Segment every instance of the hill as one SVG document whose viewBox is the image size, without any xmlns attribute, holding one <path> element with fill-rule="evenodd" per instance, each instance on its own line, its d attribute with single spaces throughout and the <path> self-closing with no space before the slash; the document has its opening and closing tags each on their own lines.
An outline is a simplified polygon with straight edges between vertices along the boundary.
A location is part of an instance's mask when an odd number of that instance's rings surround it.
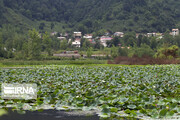
<svg viewBox="0 0 180 120">
<path fill-rule="evenodd" d="M 34 0 L 0 0 L 0 13 L 1 25 L 7 23 L 14 24 L 19 26 L 32 27 L 32 26 L 38 28 L 38 26 L 42 21 L 48 24 L 49 27 L 51 22 L 56 23 L 59 29 L 68 29 L 79 30 L 85 33 L 90 32 L 96 31 L 102 29 L 113 31 L 124 31 L 147 32 L 164 32 L 169 29 L 175 28 L 180 28 L 180 1 L 170 0 L 151 0 L 153 1 L 147 0 L 38 0 L 40 1 Z"/>
</svg>

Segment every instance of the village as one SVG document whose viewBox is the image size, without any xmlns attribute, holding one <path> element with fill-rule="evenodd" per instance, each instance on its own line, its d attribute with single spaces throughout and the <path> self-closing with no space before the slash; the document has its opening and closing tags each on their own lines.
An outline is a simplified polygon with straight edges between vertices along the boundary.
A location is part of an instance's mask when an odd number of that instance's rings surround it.
<svg viewBox="0 0 180 120">
<path fill-rule="evenodd" d="M 107 47 L 107 41 L 110 41 L 115 37 L 123 38 L 125 34 L 124 32 L 116 32 L 112 34 L 111 34 L 108 32 L 107 32 L 102 36 L 100 36 L 94 37 L 93 34 L 84 34 L 83 36 L 82 32 L 73 32 L 73 35 L 70 36 L 72 36 L 71 38 L 67 37 L 71 35 L 67 33 L 64 34 L 60 33 L 59 32 L 59 37 L 58 35 L 57 39 L 62 40 L 68 40 L 68 43 L 72 42 L 72 46 L 79 48 L 81 47 L 81 39 L 87 39 L 90 43 L 94 44 L 96 43 L 95 40 L 99 40 L 102 46 Z M 137 39 L 140 35 L 148 37 L 156 37 L 156 39 L 162 39 L 164 35 L 164 33 L 158 33 L 154 32 L 152 33 L 145 33 L 147 34 L 141 33 L 136 33 L 136 37 Z M 179 29 L 172 29 L 172 30 L 169 34 L 173 36 L 175 36 L 179 35 Z M 58 32 L 53 32 L 52 31 L 51 36 L 54 36 L 58 34 Z"/>
</svg>

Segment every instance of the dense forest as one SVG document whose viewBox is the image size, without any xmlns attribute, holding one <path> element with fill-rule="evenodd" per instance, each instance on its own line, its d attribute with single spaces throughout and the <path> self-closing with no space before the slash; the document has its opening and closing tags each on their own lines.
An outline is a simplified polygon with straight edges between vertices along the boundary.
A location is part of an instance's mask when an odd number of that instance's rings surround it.
<svg viewBox="0 0 180 120">
<path fill-rule="evenodd" d="M 102 29 L 108 29 L 114 31 L 129 31 L 142 32 L 140 33 L 147 32 L 165 32 L 167 29 L 178 28 L 180 27 L 180 9 L 179 4 L 180 6 L 180 1 L 174 0 L 38 0 L 40 1 L 34 0 L 0 0 L 0 25 L 8 23 L 14 24 L 20 26 L 24 26 L 32 21 L 32 22 L 41 21 L 59 22 L 65 24 L 63 28 L 72 28 L 75 30 L 80 30 L 83 32 L 93 32 Z M 11 14 L 18 14 L 15 16 Z"/>
</svg>

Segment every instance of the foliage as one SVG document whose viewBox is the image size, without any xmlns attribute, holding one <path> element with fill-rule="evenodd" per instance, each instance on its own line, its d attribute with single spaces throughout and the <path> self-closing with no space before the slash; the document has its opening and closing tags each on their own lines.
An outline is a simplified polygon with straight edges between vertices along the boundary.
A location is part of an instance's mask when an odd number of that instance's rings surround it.
<svg viewBox="0 0 180 120">
<path fill-rule="evenodd" d="M 103 28 L 104 29 L 110 29 L 113 31 L 130 31 L 143 32 L 141 33 L 148 32 L 164 32 L 168 29 L 170 29 L 173 27 L 178 26 L 180 9 L 179 7 L 180 3 L 179 1 L 172 0 L 166 1 L 159 0 L 149 1 L 142 0 L 134 1 L 136 0 L 131 1 L 121 0 L 122 1 L 114 0 L 101 0 L 103 1 L 95 0 L 60 0 L 62 1 L 56 0 L 53 1 L 49 0 L 43 0 L 39 1 L 33 0 L 29 1 L 19 0 L 1 0 L 0 7 L 0 13 L 3 13 L 0 17 L 2 21 L 1 25 L 6 23 L 7 20 L 13 22 L 13 24 L 17 24 L 12 18 L 6 16 L 12 16 L 5 9 L 11 9 L 14 13 L 20 14 L 16 20 L 18 21 L 18 25 L 28 26 L 28 21 L 19 21 L 21 18 L 21 16 L 28 18 L 32 21 L 51 21 L 50 24 L 55 21 L 58 22 L 65 23 L 65 25 L 76 30 L 80 30 L 84 33 L 85 32 L 99 31 Z M 44 27 L 43 22 L 41 22 L 39 28 L 42 30 Z M 53 24 L 48 27 L 53 29 Z"/>
<path fill-rule="evenodd" d="M 43 41 L 42 40 L 43 44 L 43 48 L 48 54 L 50 57 L 52 54 L 52 45 L 51 47 L 52 43 L 52 40 L 48 34 L 47 31 L 44 35 L 43 33 L 43 39 L 42 37 Z"/>
<path fill-rule="evenodd" d="M 90 48 L 88 48 L 87 52 L 87 56 L 89 59 L 92 55 L 92 50 L 93 50 L 91 46 Z"/>
<path fill-rule="evenodd" d="M 123 48 L 119 47 L 118 50 L 118 56 L 128 56 L 128 51 L 129 51 L 127 47 Z"/>
<path fill-rule="evenodd" d="M 133 47 L 133 48 L 129 50 L 128 56 L 130 57 L 135 56 L 141 57 L 146 56 L 153 57 L 153 56 L 155 53 L 149 46 L 145 44 L 141 44 L 141 46 L 139 47 Z"/>
<path fill-rule="evenodd" d="M 108 67 L 102 66 L 91 67 L 63 66 L 47 66 L 37 67 L 29 69 L 26 68 L 22 69 L 0 69 L 1 80 L 2 82 L 11 83 L 17 82 L 20 83 L 36 83 L 38 86 L 38 96 L 37 100 L 4 100 L 0 99 L 0 104 L 4 106 L 11 104 L 17 109 L 23 110 L 23 105 L 30 103 L 35 103 L 30 105 L 29 110 L 36 110 L 48 105 L 53 107 L 53 109 L 60 110 L 86 110 L 88 111 L 93 109 L 97 110 L 100 117 L 110 117 L 111 115 L 124 116 L 128 116 L 133 118 L 148 119 L 150 117 L 155 119 L 162 118 L 166 118 L 170 119 L 174 116 L 180 117 L 179 115 L 180 111 L 180 106 L 179 104 L 180 98 L 179 94 L 180 90 L 179 76 L 180 72 L 180 65 L 166 65 L 162 66 L 130 66 Z"/>
<path fill-rule="evenodd" d="M 116 47 L 113 45 L 111 49 L 111 57 L 114 58 L 118 56 L 118 47 Z"/>
<path fill-rule="evenodd" d="M 60 49 L 65 50 L 66 50 L 68 45 L 68 41 L 66 40 L 62 40 L 60 43 Z"/>
<path fill-rule="evenodd" d="M 158 49 L 157 53 L 155 54 L 155 58 L 176 58 L 178 55 L 178 51 L 179 47 L 175 45 L 173 45 L 169 47 L 165 47 Z"/>
<path fill-rule="evenodd" d="M 34 29 L 32 30 L 30 30 L 29 33 L 28 48 L 29 46 L 28 50 L 29 48 L 29 56 L 35 59 L 36 59 L 40 58 L 41 50 L 41 36 L 39 36 L 39 33 Z"/>
<path fill-rule="evenodd" d="M 118 37 L 114 37 L 111 41 L 107 41 L 107 46 L 112 47 L 114 44 L 115 47 L 119 46 L 120 42 L 120 38 Z"/>
</svg>

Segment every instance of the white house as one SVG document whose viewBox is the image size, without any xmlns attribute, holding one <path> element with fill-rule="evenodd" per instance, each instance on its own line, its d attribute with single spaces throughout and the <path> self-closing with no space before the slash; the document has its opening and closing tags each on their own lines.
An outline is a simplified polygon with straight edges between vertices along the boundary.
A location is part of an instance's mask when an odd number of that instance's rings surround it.
<svg viewBox="0 0 180 120">
<path fill-rule="evenodd" d="M 74 32 L 73 37 L 76 38 L 81 38 L 82 34 L 81 32 Z"/>
<path fill-rule="evenodd" d="M 65 37 L 56 37 L 61 40 L 65 40 L 67 38 Z"/>
<path fill-rule="evenodd" d="M 156 35 L 156 33 L 154 32 L 152 33 L 147 33 L 147 37 L 155 37 Z"/>
<path fill-rule="evenodd" d="M 83 37 L 83 38 L 88 39 L 92 39 L 93 35 L 91 34 L 85 34 Z"/>
<path fill-rule="evenodd" d="M 115 31 L 114 36 L 123 37 L 124 37 L 124 33 L 122 32 L 116 32 Z"/>
<path fill-rule="evenodd" d="M 71 43 L 73 44 L 72 45 L 76 47 L 77 47 L 81 48 L 80 47 L 81 42 L 79 41 L 75 41 Z"/>
<path fill-rule="evenodd" d="M 52 31 L 51 36 L 53 36 L 57 35 L 57 32 L 53 32 Z"/>
<path fill-rule="evenodd" d="M 175 36 L 179 35 L 179 29 L 172 29 L 172 35 Z"/>
<path fill-rule="evenodd" d="M 106 36 L 102 36 L 100 39 L 101 44 L 105 47 L 107 47 L 107 46 L 106 42 L 109 41 L 113 40 L 112 39 L 112 37 Z"/>
</svg>

